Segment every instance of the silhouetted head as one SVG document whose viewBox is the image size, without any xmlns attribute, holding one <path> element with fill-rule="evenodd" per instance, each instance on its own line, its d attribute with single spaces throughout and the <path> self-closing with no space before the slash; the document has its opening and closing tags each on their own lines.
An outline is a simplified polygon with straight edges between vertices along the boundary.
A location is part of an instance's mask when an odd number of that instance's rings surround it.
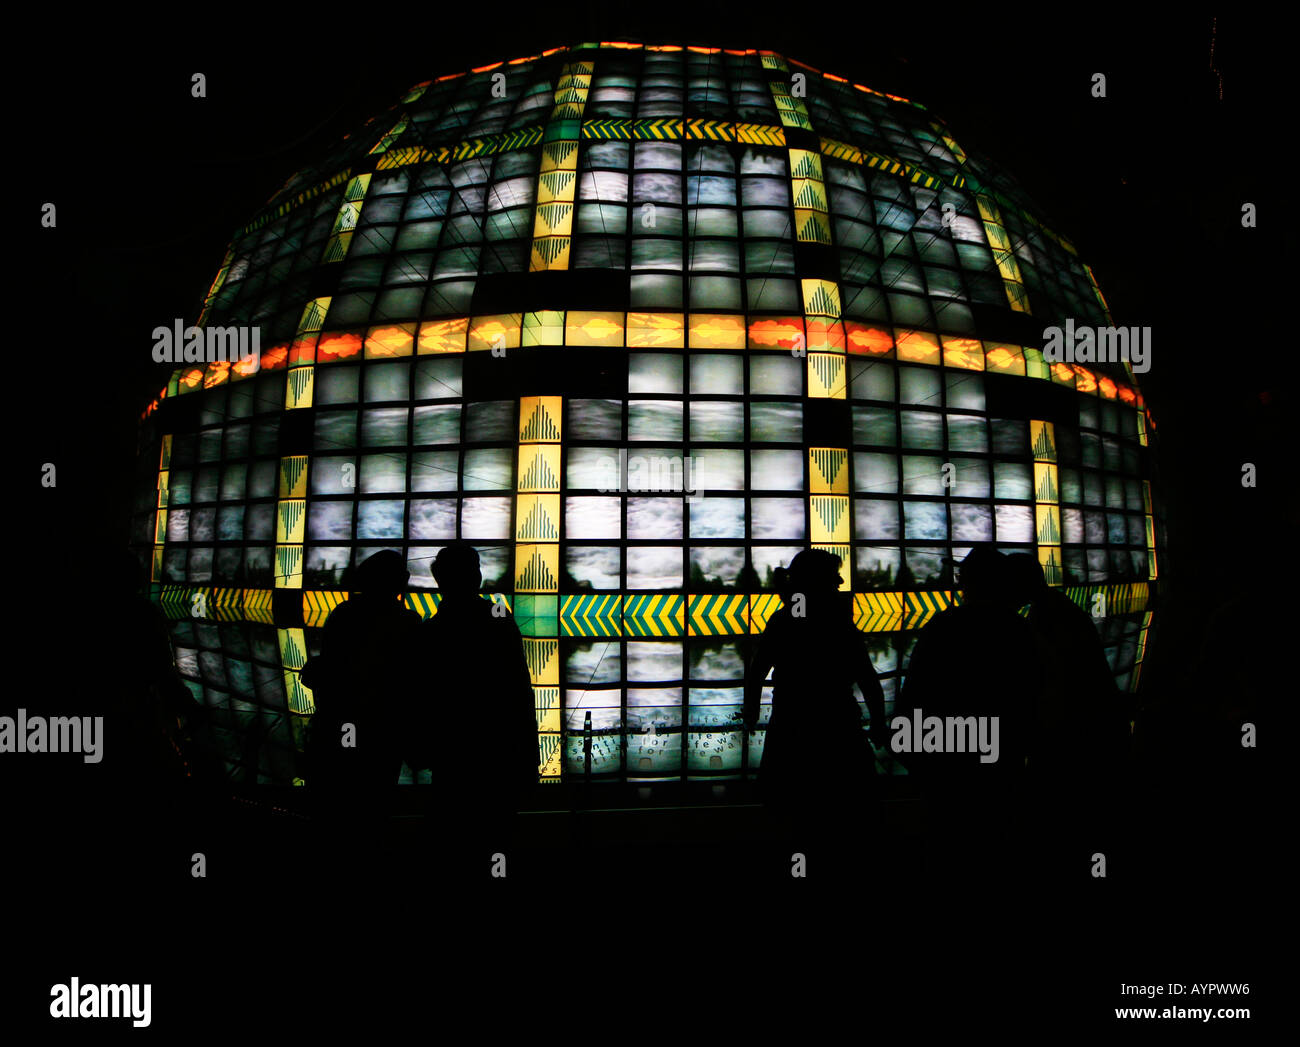
<svg viewBox="0 0 1300 1047">
<path fill-rule="evenodd" d="M 446 595 L 467 595 L 477 593 L 482 583 L 479 556 L 476 549 L 466 541 L 456 541 L 446 546 L 438 553 L 431 566 L 431 572 L 441 592 Z"/>
<path fill-rule="evenodd" d="M 842 580 L 840 575 L 841 557 L 825 550 L 811 549 L 799 552 L 792 560 L 788 568 L 775 571 L 777 589 L 787 604 L 794 593 L 801 593 L 808 597 L 821 597 L 838 591 Z"/>
<path fill-rule="evenodd" d="M 1010 598 L 1019 606 L 1029 603 L 1038 597 L 1047 587 L 1040 563 L 1036 557 L 1027 553 L 1014 553 L 1006 556 L 1006 570 Z"/>
<path fill-rule="evenodd" d="M 404 560 L 400 554 L 392 550 L 382 550 L 370 556 L 356 568 L 356 587 L 367 596 L 380 597 L 395 597 L 405 589 L 410 576 Z"/>
<path fill-rule="evenodd" d="M 1007 566 L 1007 557 L 990 546 L 976 546 L 957 566 L 958 585 L 965 603 L 990 604 L 1004 604 L 1010 602 Z"/>
</svg>

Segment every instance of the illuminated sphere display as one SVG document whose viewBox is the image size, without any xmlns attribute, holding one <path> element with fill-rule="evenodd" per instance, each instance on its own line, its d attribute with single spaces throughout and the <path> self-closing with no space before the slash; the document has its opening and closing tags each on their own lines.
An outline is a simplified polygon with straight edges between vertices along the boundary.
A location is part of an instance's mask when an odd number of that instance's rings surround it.
<svg viewBox="0 0 1300 1047">
<path fill-rule="evenodd" d="M 977 542 L 1036 555 L 1047 579 L 1095 615 L 1119 687 L 1136 690 L 1151 620 L 1160 530 L 1149 484 L 1152 423 L 1126 361 L 1043 356 L 1046 327 L 1109 328 L 1113 322 L 1090 269 L 1009 177 L 959 146 L 954 132 L 922 106 L 768 52 L 601 42 L 561 49 L 424 82 L 295 177 L 231 241 L 195 327 L 241 331 L 261 360 L 182 362 L 146 412 L 134 542 L 152 566 L 152 592 L 170 622 L 178 669 L 211 715 L 234 782 L 291 784 L 313 701 L 299 674 L 331 609 L 347 598 L 354 566 L 381 548 L 400 551 L 413 573 L 408 604 L 427 618 L 437 611 L 430 562 L 448 540 L 467 539 L 481 554 L 485 596 L 508 604 L 523 635 L 538 715 L 540 779 L 681 780 L 746 776 L 761 760 L 763 730 L 746 741 L 739 725 L 745 657 L 779 602 L 772 572 L 808 546 L 834 551 L 890 704 L 920 626 L 957 598 L 952 568 Z M 433 671 L 424 675 L 448 745 L 480 753 L 485 774 L 500 770 L 495 741 L 476 728 L 475 694 L 440 695 Z"/>
</svg>

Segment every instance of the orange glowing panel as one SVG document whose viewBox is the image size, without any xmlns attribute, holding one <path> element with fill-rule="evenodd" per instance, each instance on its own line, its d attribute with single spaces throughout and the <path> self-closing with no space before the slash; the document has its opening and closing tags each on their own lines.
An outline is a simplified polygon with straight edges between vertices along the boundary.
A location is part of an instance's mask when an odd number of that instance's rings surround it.
<svg viewBox="0 0 1300 1047">
<path fill-rule="evenodd" d="M 701 54 L 716 54 L 721 52 L 721 48 L 709 48 L 691 45 L 686 48 L 690 51 Z"/>
<path fill-rule="evenodd" d="M 824 73 L 823 76 L 827 79 L 836 82 L 846 84 L 850 82 L 845 78 L 829 73 Z"/>
<path fill-rule="evenodd" d="M 748 347 L 752 349 L 781 349 L 790 350 L 807 346 L 806 342 L 797 345 L 795 340 L 804 337 L 804 323 L 801 317 L 785 317 L 783 318 L 766 318 L 753 321 L 748 325 Z"/>
<path fill-rule="evenodd" d="M 744 317 L 737 315 L 709 314 L 691 314 L 689 324 L 689 348 L 741 349 L 745 347 L 745 328 Z"/>
<path fill-rule="evenodd" d="M 353 358 L 357 357 L 362 351 L 362 338 L 360 332 L 332 332 L 322 335 L 317 346 L 317 361 L 321 363 Z"/>
<path fill-rule="evenodd" d="M 1075 375 L 1070 365 L 1062 362 L 1050 364 L 1050 370 L 1053 380 L 1060 384 L 1072 387 L 1075 385 Z"/>
<path fill-rule="evenodd" d="M 943 353 L 944 363 L 950 367 L 981 371 L 985 370 L 985 361 L 982 343 L 978 339 L 968 338 L 945 338 L 943 340 Z"/>
<path fill-rule="evenodd" d="M 515 348 L 519 346 L 522 314 L 500 314 L 474 318 L 469 326 L 467 348 L 471 351 L 482 351 Z"/>
<path fill-rule="evenodd" d="M 1116 400 L 1118 387 L 1116 383 L 1110 378 L 1102 375 L 1098 380 L 1098 387 L 1103 397 L 1112 400 Z"/>
<path fill-rule="evenodd" d="M 369 359 L 407 356 L 412 355 L 415 332 L 415 323 L 372 327 L 369 331 L 365 343 L 365 357 Z"/>
<path fill-rule="evenodd" d="M 1126 404 L 1133 405 L 1136 403 L 1136 394 L 1130 387 L 1121 384 L 1117 384 L 1117 393 L 1120 400 Z"/>
<path fill-rule="evenodd" d="M 205 389 L 227 383 L 230 378 L 230 363 L 226 361 L 217 361 L 210 364 L 203 383 Z"/>
<path fill-rule="evenodd" d="M 880 357 L 890 357 L 894 349 L 894 337 L 886 330 L 853 321 L 847 321 L 847 351 L 851 354 L 856 354 Z"/>
<path fill-rule="evenodd" d="M 648 45 L 646 49 L 655 52 L 677 52 L 682 50 L 681 45 Z"/>
<path fill-rule="evenodd" d="M 290 345 L 288 351 L 289 366 L 314 363 L 319 331 L 299 333 Z"/>
<path fill-rule="evenodd" d="M 261 360 L 249 357 L 238 361 L 231 365 L 231 381 L 238 381 L 254 376 L 261 371 Z"/>
<path fill-rule="evenodd" d="M 439 320 L 426 322 L 421 325 L 418 341 L 418 354 L 423 354 L 464 352 L 465 348 L 469 321 L 467 317 Z"/>
<path fill-rule="evenodd" d="M 905 361 L 935 365 L 940 362 L 940 348 L 935 335 L 924 332 L 898 329 L 896 338 L 897 344 L 897 359 Z"/>
<path fill-rule="evenodd" d="M 684 346 L 684 315 L 679 313 L 636 313 L 627 313 L 627 347 L 632 348 L 680 348 Z"/>
<path fill-rule="evenodd" d="M 261 357 L 261 370 L 276 370 L 284 368 L 287 364 L 289 352 L 289 346 L 286 342 L 272 347 L 263 353 Z"/>
<path fill-rule="evenodd" d="M 1026 375 L 1026 366 L 1022 347 L 1011 345 L 1000 344 L 985 348 L 986 367 L 989 371 L 1022 376 Z"/>
<path fill-rule="evenodd" d="M 1079 392 L 1088 393 L 1096 393 L 1097 389 L 1097 385 L 1096 376 L 1089 370 L 1079 365 L 1072 365 L 1074 371 L 1077 376 L 1077 382 L 1076 387 Z"/>
<path fill-rule="evenodd" d="M 504 62 L 496 62 L 496 63 L 470 69 L 472 73 L 481 73 L 493 70 L 501 66 Z"/>
<path fill-rule="evenodd" d="M 596 312 L 570 310 L 567 315 L 565 340 L 567 345 L 580 346 L 598 346 L 623 347 L 626 314 L 619 312 Z"/>
<path fill-rule="evenodd" d="M 202 384 L 204 373 L 203 369 L 199 368 L 193 368 L 182 372 L 179 379 L 180 384 L 183 388 L 179 389 L 181 393 L 189 392 L 199 388 Z"/>
</svg>

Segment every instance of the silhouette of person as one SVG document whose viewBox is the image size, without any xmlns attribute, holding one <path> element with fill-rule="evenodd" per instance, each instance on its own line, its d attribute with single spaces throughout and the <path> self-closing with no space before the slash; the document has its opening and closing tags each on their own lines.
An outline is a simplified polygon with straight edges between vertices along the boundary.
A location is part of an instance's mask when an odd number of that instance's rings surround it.
<svg viewBox="0 0 1300 1047">
<path fill-rule="evenodd" d="M 882 692 L 863 635 L 853 624 L 850 603 L 839 593 L 841 559 L 825 549 L 798 552 L 787 569 L 778 569 L 775 579 L 784 605 L 770 617 L 748 667 L 742 720 L 746 730 L 753 732 L 759 713 L 765 679 L 773 671 L 772 711 L 765 735 L 758 780 L 766 803 L 787 817 L 795 819 L 814 837 L 832 828 L 836 820 L 857 814 L 858 818 L 873 816 L 878 787 L 874 754 L 862 729 L 861 710 L 851 690 L 855 682 L 860 688 L 869 709 L 871 738 L 882 747 L 888 740 Z"/>
<path fill-rule="evenodd" d="M 902 740 L 901 721 L 922 718 L 985 717 L 987 742 L 992 740 L 991 718 L 998 717 L 997 760 L 982 763 L 980 751 L 894 752 L 919 780 L 932 818 L 933 839 L 944 867 L 953 859 L 949 846 L 969 856 L 968 845 L 987 857 L 985 844 L 1004 845 L 1010 843 L 1024 776 L 1028 726 L 1040 684 L 1037 651 L 1030 625 L 1017 612 L 1018 603 L 1007 578 L 1006 558 L 990 546 L 976 546 L 958 566 L 962 603 L 938 613 L 921 631 L 908 663 L 903 689 L 895 705 L 891 743 Z"/>
<path fill-rule="evenodd" d="M 415 729 L 416 762 L 456 785 L 456 806 L 448 813 L 455 828 L 492 837 L 505 833 L 526 789 L 538 782 L 538 748 L 533 689 L 519 628 L 505 606 L 479 597 L 482 580 L 478 553 L 468 542 L 456 541 L 441 549 L 430 568 L 441 594 L 436 614 L 422 625 L 421 658 L 426 675 L 436 684 Z"/>
<path fill-rule="evenodd" d="M 1098 770 L 1117 771 L 1126 756 L 1129 731 L 1127 702 L 1119 693 L 1096 626 L 1090 616 L 1061 591 L 1048 587 L 1036 558 L 1028 554 L 1014 554 L 1006 558 L 1017 601 L 1030 606 L 1028 620 L 1038 645 L 1044 678 L 1033 720 L 1029 766 L 1042 775 L 1087 775 Z"/>
<path fill-rule="evenodd" d="M 1030 726 L 1027 768 L 1036 805 L 1043 810 L 1055 808 L 1045 823 L 1095 830 L 1117 794 L 1120 779 L 1126 768 L 1130 737 L 1128 701 L 1118 690 L 1098 632 L 1090 616 L 1060 591 L 1047 586 L 1037 559 L 1027 553 L 1007 556 L 1009 576 L 1016 602 L 1029 605 L 1028 617 L 1042 670 L 1042 682 Z M 1099 839 L 1079 841 L 1090 853 L 1100 845 Z"/>
<path fill-rule="evenodd" d="M 302 672 L 303 684 L 312 690 L 316 708 L 308 729 L 307 785 L 313 790 L 319 815 L 352 826 L 383 817 L 401 766 L 400 739 L 412 688 L 412 665 L 421 617 L 404 606 L 401 599 L 410 575 L 399 553 L 386 549 L 367 558 L 356 570 L 356 593 L 332 611 L 324 627 L 320 655 L 308 661 Z"/>
</svg>

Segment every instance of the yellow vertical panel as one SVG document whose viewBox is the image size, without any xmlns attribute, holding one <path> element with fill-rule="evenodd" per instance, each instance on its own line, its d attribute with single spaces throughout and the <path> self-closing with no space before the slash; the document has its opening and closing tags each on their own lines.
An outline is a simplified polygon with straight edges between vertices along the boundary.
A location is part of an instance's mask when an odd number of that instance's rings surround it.
<svg viewBox="0 0 1300 1047">
<path fill-rule="evenodd" d="M 844 448 L 827 448 L 815 447 L 809 449 L 809 468 L 810 492 L 814 494 L 849 494 L 848 465 L 849 451 Z"/>
<path fill-rule="evenodd" d="M 275 551 L 275 588 L 302 589 L 303 545 L 277 545 Z"/>
<path fill-rule="evenodd" d="M 539 442 L 558 443 L 560 439 L 562 396 L 531 396 L 520 398 L 520 420 L 518 432 L 518 441 L 522 443 L 535 443 Z"/>
<path fill-rule="evenodd" d="M 1053 422 L 1040 420 L 1030 420 L 1030 435 L 1031 449 L 1034 460 L 1038 462 L 1050 462 L 1055 463 L 1057 460 L 1054 427 Z"/>
<path fill-rule="evenodd" d="M 285 410 L 309 408 L 313 405 L 314 385 L 314 367 L 310 365 L 292 368 L 286 374 L 285 399 Z"/>
<path fill-rule="evenodd" d="M 1061 530 L 1059 508 L 1056 504 L 1037 503 L 1035 507 L 1035 531 L 1039 545 L 1061 545 Z"/>
<path fill-rule="evenodd" d="M 559 544 L 516 544 L 516 562 L 514 580 L 514 591 L 520 593 L 557 593 L 559 586 Z"/>
<path fill-rule="evenodd" d="M 850 539 L 849 497 L 845 496 L 831 495 L 810 495 L 811 543 L 848 545 Z"/>
<path fill-rule="evenodd" d="M 517 499 L 515 537 L 516 542 L 558 541 L 560 514 L 560 494 L 520 494 Z"/>
<path fill-rule="evenodd" d="M 1064 580 L 1060 546 L 1039 546 L 1037 551 L 1039 562 L 1045 581 L 1049 586 L 1058 587 L 1062 585 Z"/>
<path fill-rule="evenodd" d="M 1059 502 L 1059 492 L 1057 468 L 1055 464 L 1048 462 L 1035 462 L 1033 466 L 1034 472 L 1035 500 L 1041 502 Z"/>
<path fill-rule="evenodd" d="M 558 444 L 545 444 L 520 444 L 518 452 L 517 492 L 524 493 L 558 492 L 560 488 L 561 451 Z"/>
<path fill-rule="evenodd" d="M 847 367 L 845 354 L 816 352 L 808 352 L 807 359 L 808 397 L 813 398 L 845 399 L 847 388 Z"/>
</svg>

